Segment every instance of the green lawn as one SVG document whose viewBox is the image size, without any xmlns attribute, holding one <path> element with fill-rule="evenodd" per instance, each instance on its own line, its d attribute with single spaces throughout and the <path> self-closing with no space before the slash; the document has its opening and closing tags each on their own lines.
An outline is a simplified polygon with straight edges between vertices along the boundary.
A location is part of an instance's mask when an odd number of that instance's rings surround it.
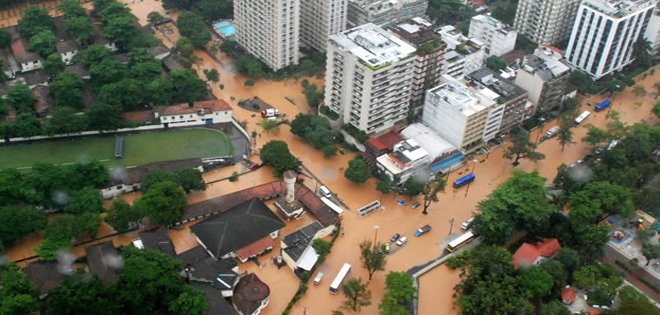
<svg viewBox="0 0 660 315">
<path fill-rule="evenodd" d="M 124 159 L 114 160 L 115 136 L 103 136 L 80 139 L 51 141 L 22 144 L 16 144 L 0 147 L 0 168 L 17 168 L 28 167 L 37 162 L 60 164 L 86 160 L 91 158 L 99 160 L 110 165 L 127 166 L 134 166 L 159 161 L 175 160 L 180 159 L 209 157 L 233 154 L 233 148 L 228 138 L 225 134 L 215 130 L 199 128 L 162 131 L 155 131 L 137 134 L 124 134 Z"/>
</svg>

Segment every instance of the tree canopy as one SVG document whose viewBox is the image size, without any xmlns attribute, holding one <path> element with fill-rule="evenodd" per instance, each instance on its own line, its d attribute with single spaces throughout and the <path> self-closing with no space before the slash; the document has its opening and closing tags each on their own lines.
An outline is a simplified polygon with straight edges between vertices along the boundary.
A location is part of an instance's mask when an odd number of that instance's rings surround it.
<svg viewBox="0 0 660 315">
<path fill-rule="evenodd" d="M 302 164 L 301 161 L 291 154 L 285 141 L 278 140 L 271 140 L 262 147 L 260 151 L 260 158 L 263 163 L 273 166 L 273 171 L 276 176 L 281 176 L 285 171 L 290 170 L 298 173 Z"/>
<path fill-rule="evenodd" d="M 368 275 L 368 279 L 371 280 L 373 275 L 376 271 L 383 271 L 385 267 L 386 261 L 386 253 L 380 250 L 382 248 L 382 244 L 378 243 L 374 243 L 370 241 L 364 241 L 359 245 L 360 249 L 361 256 L 360 256 L 363 267 L 367 268 Z"/>
<path fill-rule="evenodd" d="M 530 133 L 522 128 L 516 128 L 512 133 L 511 142 L 512 140 L 512 145 L 508 147 L 503 156 L 508 159 L 514 159 L 513 165 L 516 166 L 519 164 L 519 159 L 524 158 L 534 161 L 538 161 L 545 158 L 544 154 L 535 151 L 537 146 L 534 142 L 530 141 Z"/>
<path fill-rule="evenodd" d="M 54 30 L 54 23 L 52 19 L 47 11 L 36 6 L 30 6 L 23 11 L 23 14 L 18 24 L 20 32 L 24 37 L 30 38 L 40 32 L 46 30 Z"/>
<path fill-rule="evenodd" d="M 211 34 L 201 17 L 197 14 L 193 12 L 189 11 L 183 11 L 179 16 L 177 20 L 177 26 L 181 35 L 187 37 L 192 43 L 194 47 L 200 48 L 204 47 L 211 39 Z"/>
<path fill-rule="evenodd" d="M 183 190 L 177 183 L 170 181 L 163 181 L 156 184 L 152 187 L 136 202 L 136 206 L 152 220 L 152 222 L 165 225 L 174 223 L 180 220 L 187 204 L 186 196 Z"/>
<path fill-rule="evenodd" d="M 367 163 L 360 157 L 356 157 L 350 161 L 348 167 L 344 173 L 345 177 L 352 182 L 359 184 L 366 182 L 371 176 L 371 171 Z"/>
<path fill-rule="evenodd" d="M 407 310 L 407 305 L 413 301 L 416 291 L 415 286 L 414 288 L 412 279 L 406 272 L 391 272 L 386 276 L 385 285 L 385 293 L 382 301 L 379 307 L 382 315 L 405 315 L 412 314 Z"/>
<path fill-rule="evenodd" d="M 352 278 L 345 281 L 342 287 L 342 291 L 346 299 L 343 304 L 344 308 L 354 311 L 360 311 L 362 307 L 371 305 L 371 293 L 368 288 L 367 284 L 363 282 L 361 278 Z"/>
</svg>

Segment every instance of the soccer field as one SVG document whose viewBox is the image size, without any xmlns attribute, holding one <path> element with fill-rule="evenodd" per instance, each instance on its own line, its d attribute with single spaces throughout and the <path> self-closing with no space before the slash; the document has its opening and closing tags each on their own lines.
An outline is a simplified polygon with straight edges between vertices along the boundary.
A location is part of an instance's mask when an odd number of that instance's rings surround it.
<svg viewBox="0 0 660 315">
<path fill-rule="evenodd" d="M 199 128 L 162 131 L 155 131 L 132 134 L 124 134 L 124 154 L 123 159 L 114 159 L 114 153 L 115 139 L 114 135 L 31 143 L 15 144 L 0 147 L 0 168 L 21 168 L 28 167 L 37 162 L 60 164 L 96 159 L 108 165 L 127 166 L 136 166 L 152 162 L 174 160 L 190 158 L 198 158 L 233 155 L 233 148 L 227 135 L 217 130 Z"/>
</svg>

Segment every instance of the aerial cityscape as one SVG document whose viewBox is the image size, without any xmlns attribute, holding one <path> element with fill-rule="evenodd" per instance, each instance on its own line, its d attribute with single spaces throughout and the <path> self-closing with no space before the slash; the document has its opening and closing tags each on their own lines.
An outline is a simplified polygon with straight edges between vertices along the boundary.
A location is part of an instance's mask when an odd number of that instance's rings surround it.
<svg viewBox="0 0 660 315">
<path fill-rule="evenodd" d="M 0 0 L 0 315 L 29 314 L 313 315 L 370 314 L 397 315 L 571 314 L 660 315 L 660 71 L 660 0 Z"/>
</svg>

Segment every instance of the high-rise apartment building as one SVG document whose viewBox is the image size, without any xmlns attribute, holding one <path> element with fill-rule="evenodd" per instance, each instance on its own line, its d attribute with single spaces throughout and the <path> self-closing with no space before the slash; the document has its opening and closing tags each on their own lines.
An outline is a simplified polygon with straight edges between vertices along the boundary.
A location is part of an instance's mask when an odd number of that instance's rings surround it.
<svg viewBox="0 0 660 315">
<path fill-rule="evenodd" d="M 561 61 L 561 55 L 547 48 L 537 49 L 534 55 L 529 55 L 524 58 L 521 68 L 518 70 L 515 83 L 527 91 L 529 100 L 535 104 L 534 112 L 544 112 L 558 108 L 567 92 L 568 83 L 570 74 L 570 68 Z"/>
<path fill-rule="evenodd" d="M 416 113 L 420 111 L 423 105 L 425 95 L 427 90 L 438 85 L 440 81 L 443 57 L 445 53 L 446 44 L 441 39 L 439 35 L 434 32 L 432 23 L 420 17 L 416 17 L 407 22 L 396 25 L 391 30 L 404 40 L 412 45 L 417 49 L 411 91 L 411 96 L 410 101 L 411 107 Z"/>
<path fill-rule="evenodd" d="M 468 37 L 477 39 L 484 43 L 485 56 L 500 56 L 514 50 L 517 36 L 517 32 L 512 27 L 501 22 L 487 15 L 477 15 L 471 18 L 470 23 Z"/>
<path fill-rule="evenodd" d="M 525 35 L 528 39 L 540 45 L 553 44 L 566 40 L 570 34 L 580 0 L 519 0 L 516 15 L 514 21 L 514 27 L 518 30 L 519 34 Z"/>
<path fill-rule="evenodd" d="M 307 46 L 311 47 L 321 52 L 326 51 L 327 41 L 330 35 L 344 31 L 346 26 L 346 14 L 348 0 L 308 0 L 300 2 L 300 36 L 301 44 Z"/>
<path fill-rule="evenodd" d="M 290 65 L 298 64 L 299 54 L 299 46 L 300 0 L 234 0 L 234 16 L 237 27 L 236 39 L 240 46 L 263 62 L 273 70 L 278 70 Z"/>
<path fill-rule="evenodd" d="M 636 41 L 643 38 L 654 9 L 657 0 L 584 0 L 580 5 L 567 48 L 565 52 L 565 56 L 568 63 L 592 76 L 595 80 L 615 71 L 620 70 L 634 60 L 633 47 Z"/>
<path fill-rule="evenodd" d="M 347 19 L 347 28 L 351 28 L 368 23 L 372 23 L 381 26 L 393 24 L 411 18 L 425 15 L 428 5 L 428 0 L 348 0 Z"/>
<path fill-rule="evenodd" d="M 412 81 L 416 49 L 393 34 L 374 24 L 369 23 L 331 36 L 328 43 L 325 92 L 325 106 L 339 114 L 342 123 L 351 125 L 370 134 L 381 132 L 391 127 L 397 122 L 406 118 L 409 108 L 411 80 Z"/>
<path fill-rule="evenodd" d="M 484 44 L 479 40 L 475 38 L 469 38 L 465 36 L 457 29 L 453 26 L 449 25 L 445 25 L 436 32 L 441 36 L 443 41 L 447 44 L 447 51 L 443 64 L 442 75 L 447 74 L 460 79 L 463 75 L 477 70 L 481 68 L 484 62 L 486 55 L 483 48 Z"/>
<path fill-rule="evenodd" d="M 473 152 L 495 137 L 498 132 L 502 118 L 504 106 L 494 101 L 486 95 L 471 87 L 467 86 L 450 76 L 443 75 L 439 86 L 427 91 L 422 118 L 422 123 L 437 133 L 451 144 L 458 148 L 465 153 Z"/>
<path fill-rule="evenodd" d="M 660 52 L 660 2 L 658 2 L 654 11 L 654 13 L 651 18 L 645 34 L 645 38 L 651 43 L 652 55 L 658 55 Z"/>
</svg>

